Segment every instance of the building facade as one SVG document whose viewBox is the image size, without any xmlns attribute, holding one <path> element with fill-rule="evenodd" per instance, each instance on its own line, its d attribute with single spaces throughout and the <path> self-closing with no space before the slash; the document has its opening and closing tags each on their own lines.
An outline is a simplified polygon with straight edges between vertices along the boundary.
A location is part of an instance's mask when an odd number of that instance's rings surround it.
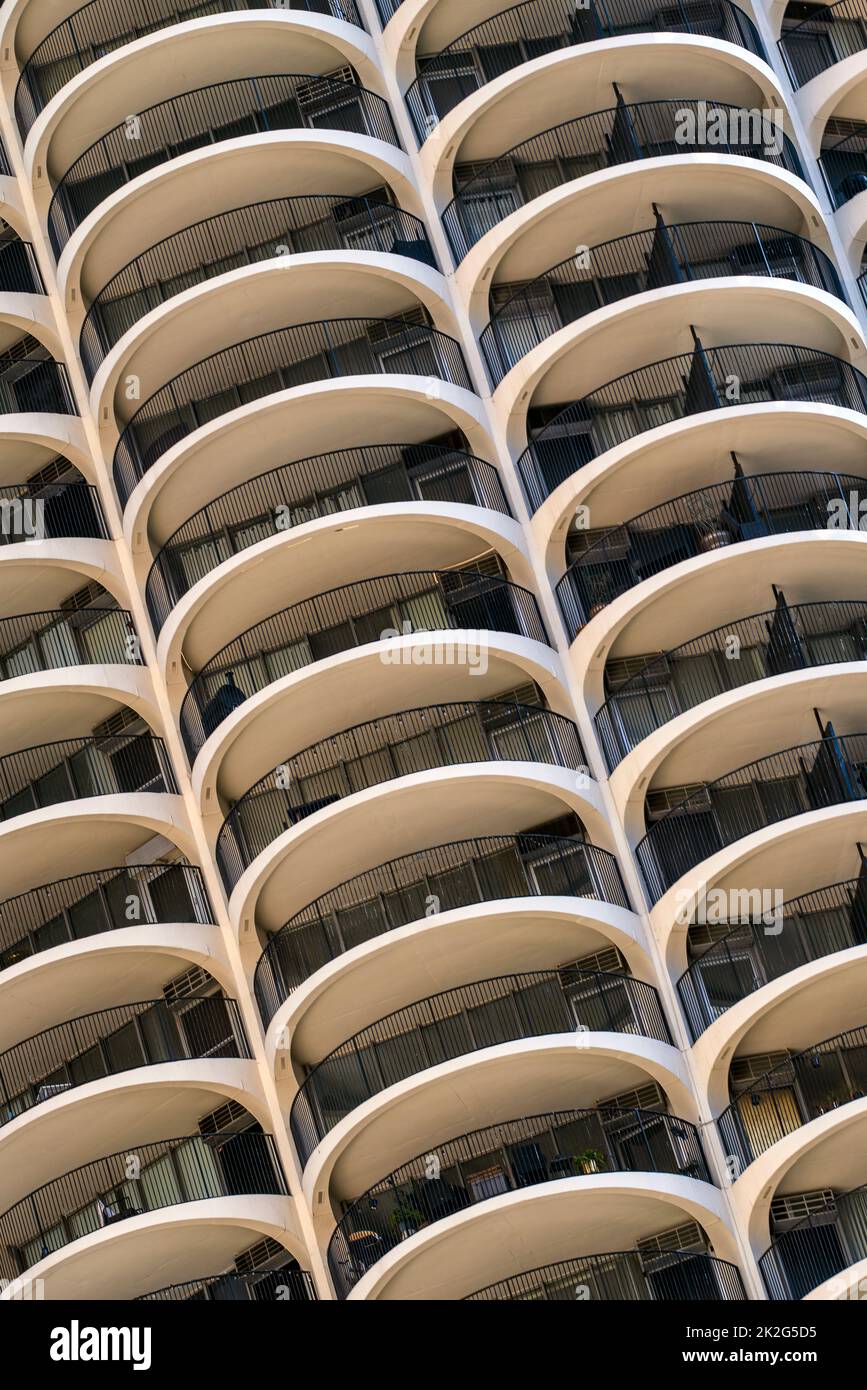
<svg viewBox="0 0 867 1390">
<path fill-rule="evenodd" d="M 214 0 L 201 4 L 5 0 L 0 11 L 0 1089 L 0 1275 L 3 1299 L 769 1300 L 857 1298 L 867 1286 L 867 540 L 867 280 L 867 3 L 605 0 Z"/>
</svg>

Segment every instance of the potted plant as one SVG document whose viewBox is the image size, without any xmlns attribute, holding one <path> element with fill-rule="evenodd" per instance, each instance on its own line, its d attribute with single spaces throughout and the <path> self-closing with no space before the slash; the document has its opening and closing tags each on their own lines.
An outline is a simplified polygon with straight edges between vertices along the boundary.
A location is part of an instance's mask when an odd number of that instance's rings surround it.
<svg viewBox="0 0 867 1390">
<path fill-rule="evenodd" d="M 588 1148 L 573 1155 L 573 1163 L 577 1174 L 591 1174 L 601 1172 L 605 1166 L 605 1156 L 603 1152 L 594 1148 Z"/>
<path fill-rule="evenodd" d="M 401 1240 L 407 1239 L 425 1224 L 425 1216 L 406 1198 L 399 1195 L 395 1208 L 390 1217 L 390 1223 L 393 1229 L 399 1233 Z"/>
<path fill-rule="evenodd" d="M 698 548 L 701 553 L 707 553 L 732 544 L 732 537 L 729 531 L 720 521 L 717 509 L 711 500 L 709 508 L 707 502 L 700 494 L 693 494 L 684 499 L 685 510 L 698 533 Z"/>
<path fill-rule="evenodd" d="M 589 584 L 589 590 L 590 604 L 588 614 L 588 621 L 600 613 L 614 599 L 614 590 L 610 575 L 606 574 L 591 576 Z"/>
</svg>

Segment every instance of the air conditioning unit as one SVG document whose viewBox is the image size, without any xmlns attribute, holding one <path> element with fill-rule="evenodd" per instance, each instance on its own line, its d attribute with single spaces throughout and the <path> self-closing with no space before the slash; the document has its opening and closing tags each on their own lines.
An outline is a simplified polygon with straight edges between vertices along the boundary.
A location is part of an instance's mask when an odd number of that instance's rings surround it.
<svg viewBox="0 0 867 1390">
<path fill-rule="evenodd" d="M 204 1137 L 242 1132 L 250 1126 L 250 1115 L 241 1105 L 234 1101 L 229 1101 L 224 1105 L 203 1116 L 198 1123 L 199 1134 Z"/>
<path fill-rule="evenodd" d="M 638 1088 L 598 1101 L 598 1106 L 625 1109 L 638 1109 L 668 1111 L 667 1097 L 661 1088 L 655 1083 L 650 1083 Z"/>
<path fill-rule="evenodd" d="M 298 86 L 296 93 L 296 99 L 301 112 L 313 111 L 332 105 L 336 96 L 341 95 L 335 91 L 335 84 L 357 84 L 357 78 L 354 69 L 348 64 Z"/>
<path fill-rule="evenodd" d="M 705 1253 L 708 1247 L 707 1239 L 697 1223 L 690 1222 L 666 1230 L 654 1236 L 639 1240 L 636 1244 L 637 1251 L 642 1255 L 648 1257 L 663 1255 L 668 1252 L 682 1250 L 698 1253 Z"/>
<path fill-rule="evenodd" d="M 493 191 L 510 189 L 517 187 L 517 171 L 512 161 L 496 161 L 496 166 L 492 168 L 491 161 L 460 164 L 456 166 L 454 173 L 455 188 L 460 192 L 468 183 L 484 181 L 484 189 Z"/>
<path fill-rule="evenodd" d="M 266 1238 L 240 1253 L 235 1259 L 235 1272 L 241 1274 L 250 1274 L 281 1267 L 287 1262 L 287 1250 L 272 1238 Z"/>
<path fill-rule="evenodd" d="M 612 693 L 636 676 L 640 674 L 653 678 L 654 682 L 664 682 L 671 678 L 671 667 L 665 653 L 659 652 L 614 659 L 607 663 L 605 671 L 606 689 Z"/>
<path fill-rule="evenodd" d="M 682 814 L 693 814 L 711 809 L 712 804 L 708 788 L 702 784 L 685 784 L 678 787 L 662 788 L 649 792 L 646 801 L 646 810 L 648 819 L 657 819 L 669 813 L 680 809 Z M 683 803 L 688 801 L 689 805 L 684 809 Z"/>
<path fill-rule="evenodd" d="M 187 1000 L 202 999 L 218 992 L 219 986 L 212 976 L 200 966 L 194 966 L 168 982 L 163 988 L 163 995 L 167 1003 L 174 1004 Z"/>
<path fill-rule="evenodd" d="M 404 336 L 411 329 L 416 326 L 429 326 L 429 319 L 423 306 L 418 306 L 397 319 L 389 319 L 376 322 L 370 325 L 367 330 L 367 337 L 371 344 L 382 344 Z"/>
<path fill-rule="evenodd" d="M 836 1198 L 832 1189 L 825 1189 L 773 1198 L 771 1205 L 770 1216 L 772 1234 L 776 1236 L 796 1225 L 808 1220 L 811 1226 L 834 1224 L 837 1216 Z"/>
</svg>

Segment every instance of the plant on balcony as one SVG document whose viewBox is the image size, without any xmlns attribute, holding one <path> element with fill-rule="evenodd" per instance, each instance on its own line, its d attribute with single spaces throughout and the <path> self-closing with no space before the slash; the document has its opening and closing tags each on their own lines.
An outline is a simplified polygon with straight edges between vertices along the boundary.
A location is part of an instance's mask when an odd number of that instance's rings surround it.
<svg viewBox="0 0 867 1390">
<path fill-rule="evenodd" d="M 401 1239 L 406 1239 L 427 1223 L 423 1213 L 413 1206 L 406 1198 L 399 1196 L 395 1208 L 390 1217 L 390 1225 L 399 1234 Z"/>
<path fill-rule="evenodd" d="M 707 552 L 729 545 L 732 540 L 730 533 L 720 520 L 718 509 L 714 501 L 703 497 L 699 494 L 694 494 L 683 499 L 684 509 L 691 523 L 698 532 L 698 543 L 700 551 Z"/>
<path fill-rule="evenodd" d="M 572 1155 L 574 1170 L 577 1174 L 584 1175 L 601 1172 L 605 1166 L 606 1158 L 603 1152 L 594 1148 L 589 1148 Z"/>
<path fill-rule="evenodd" d="M 616 595 L 614 586 L 610 574 L 598 574 L 591 577 L 589 583 L 589 596 L 590 602 L 588 618 L 594 617 L 612 602 Z"/>
</svg>

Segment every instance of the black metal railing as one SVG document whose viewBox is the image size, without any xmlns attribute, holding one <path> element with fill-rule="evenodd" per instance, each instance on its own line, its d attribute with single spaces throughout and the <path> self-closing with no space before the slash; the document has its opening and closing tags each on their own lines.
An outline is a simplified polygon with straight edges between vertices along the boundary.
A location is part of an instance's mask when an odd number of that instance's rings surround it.
<svg viewBox="0 0 867 1390">
<path fill-rule="evenodd" d="M 0 1127 L 46 1101 L 89 1083 L 133 1069 L 200 1058 L 250 1058 L 251 1054 L 236 1001 L 218 995 L 172 1006 L 164 998 L 134 1002 L 80 1016 L 38 1033 L 0 1053 Z"/>
<path fill-rule="evenodd" d="M 31 244 L 14 237 L 0 243 L 0 292 L 45 294 L 45 288 L 34 252 Z"/>
<path fill-rule="evenodd" d="M 104 664 L 143 664 L 131 614 L 122 609 L 89 609 L 45 611 L 0 619 L 0 681 L 40 672 L 83 665 Z"/>
<path fill-rule="evenodd" d="M 334 17 L 364 28 L 354 0 L 216 0 L 210 4 L 185 4 L 180 0 L 140 0 L 133 16 L 124 0 L 91 0 L 52 29 L 27 58 L 17 84 L 14 101 L 15 116 L 21 136 L 25 139 L 38 115 L 55 95 L 79 73 L 117 49 L 165 28 L 207 15 L 273 8 L 307 10 Z"/>
<path fill-rule="evenodd" d="M 867 123 L 861 125 L 834 143 L 823 145 L 818 163 L 832 206 L 838 209 L 867 188 Z"/>
<path fill-rule="evenodd" d="M 389 21 L 397 12 L 405 0 L 375 0 L 375 4 L 378 16 L 384 30 Z"/>
<path fill-rule="evenodd" d="M 799 815 L 867 797 L 867 732 L 839 736 L 832 730 L 819 741 L 802 744 L 746 764 L 703 786 L 686 797 L 652 824 L 635 850 L 651 900 L 656 901 L 679 877 L 725 847 L 761 829 Z"/>
<path fill-rule="evenodd" d="M 867 660 L 867 603 L 860 601 L 828 601 L 801 605 L 777 604 L 777 608 L 723 625 L 669 651 L 648 657 L 644 666 L 622 683 L 597 712 L 594 720 L 610 772 L 641 741 L 679 715 L 712 698 L 761 680 L 797 670 Z"/>
<path fill-rule="evenodd" d="M 5 147 L 0 140 L 0 175 L 11 176 L 15 176 Z"/>
<path fill-rule="evenodd" d="M 779 1234 L 757 1262 L 770 1300 L 800 1300 L 815 1288 L 867 1258 L 867 1185 L 843 1194 L 834 1194 L 833 1201 L 823 1210 L 815 1211 Z"/>
<path fill-rule="evenodd" d="M 402 926 L 425 919 L 433 912 L 447 912 L 478 903 L 548 895 L 575 897 L 606 902 L 628 910 L 630 905 L 615 855 L 588 843 L 566 837 L 528 832 L 520 834 L 483 837 L 444 844 L 395 859 L 343 882 L 296 913 L 268 942 L 256 966 L 253 991 L 266 1029 L 282 1003 L 310 976 L 343 953 Z"/>
<path fill-rule="evenodd" d="M 186 923 L 213 924 L 214 916 L 200 869 L 183 862 L 146 865 L 123 865 L 76 875 L 42 885 L 0 902 L 0 971 L 50 949 L 111 931 L 163 923 Z"/>
<path fill-rule="evenodd" d="M 179 719 L 184 746 L 192 763 L 208 738 L 244 700 L 293 671 L 350 649 L 403 635 L 429 633 L 456 664 L 472 665 L 483 631 L 509 633 L 549 644 L 535 596 L 497 575 L 464 569 L 447 571 L 414 571 L 357 581 L 301 601 L 256 624 L 217 652 L 194 677 L 182 703 Z M 467 639 L 437 638 L 436 634 L 462 630 Z M 402 651 L 382 653 L 399 665 Z"/>
<path fill-rule="evenodd" d="M 147 313 L 196 285 L 237 268 L 286 254 L 333 250 L 353 250 L 399 254 L 436 266 L 424 222 L 381 198 L 321 194 L 274 199 L 250 204 L 206 218 L 163 239 L 126 264 L 92 299 L 80 333 L 79 350 L 90 382 L 110 349 Z"/>
<path fill-rule="evenodd" d="M 867 378 L 847 361 L 810 347 L 776 343 L 745 343 L 705 347 L 697 342 L 693 351 L 653 362 L 624 374 L 567 405 L 537 431 L 517 462 L 530 509 L 534 512 L 554 490 L 593 458 L 654 428 L 703 412 L 766 402 L 818 402 L 867 414 Z"/>
<path fill-rule="evenodd" d="M 134 1301 L 172 1302 L 177 1301 L 316 1301 L 318 1297 L 312 1277 L 307 1271 L 276 1268 L 245 1274 L 233 1271 L 175 1284 L 137 1297 Z"/>
<path fill-rule="evenodd" d="M 242 136 L 296 128 L 325 129 L 362 134 L 401 147 L 386 99 L 356 84 L 317 74 L 255 75 L 205 86 L 156 103 L 117 125 L 89 146 L 64 173 L 55 187 L 47 216 L 49 237 L 55 257 L 59 257 L 71 234 L 102 201 L 139 175 L 167 161 L 201 147 Z"/>
<path fill-rule="evenodd" d="M 684 98 L 627 104 L 621 101 L 611 108 L 570 119 L 519 143 L 490 161 L 457 191 L 441 216 L 455 260 L 460 261 L 477 241 L 520 207 L 551 189 L 599 170 L 643 159 L 698 153 L 725 154 L 764 160 L 803 178 L 801 164 L 790 140 L 760 111 L 733 106 L 728 103 Z"/>
<path fill-rule="evenodd" d="M 626 34 L 667 32 L 692 34 L 732 43 L 764 59 L 764 49 L 752 20 L 728 0 L 685 0 L 663 10 L 658 0 L 588 0 L 578 8 L 572 0 L 524 0 L 471 27 L 437 53 L 417 58 L 418 76 L 404 95 L 417 138 L 421 144 L 450 110 L 489 82 L 527 62 L 557 50 Z"/>
<path fill-rule="evenodd" d="M 780 228 L 742 221 L 709 221 L 667 224 L 659 217 L 655 226 L 589 247 L 585 256 L 574 254 L 517 289 L 511 298 L 499 308 L 481 334 L 480 341 L 492 383 L 496 386 L 516 363 L 560 329 L 594 311 L 633 295 L 667 286 L 722 277 L 749 276 L 789 279 L 825 291 L 847 303 L 844 291 L 831 259 L 809 240 Z"/>
<path fill-rule="evenodd" d="M 65 364 L 48 358 L 24 357 L 11 359 L 7 359 L 0 367 L 0 414 L 48 412 L 74 416 L 77 411 Z"/>
<path fill-rule="evenodd" d="M 867 879 L 858 878 L 823 887 L 772 908 L 760 891 L 742 891 L 742 912 L 727 932 L 693 960 L 676 984 L 694 1042 L 726 1010 L 763 986 L 808 963 L 867 944 Z"/>
<path fill-rule="evenodd" d="M 345 1210 L 329 1242 L 327 1260 L 337 1294 L 342 1299 L 376 1262 L 407 1238 L 463 1210 L 506 1193 L 555 1181 L 601 1173 L 666 1173 L 711 1182 L 697 1128 L 662 1111 L 607 1106 L 558 1111 L 510 1120 L 462 1135 L 410 1160 L 371 1187 Z"/>
<path fill-rule="evenodd" d="M 133 1217 L 186 1203 L 243 1195 L 286 1195 L 288 1191 L 272 1135 L 256 1132 L 243 1132 L 234 1134 L 194 1135 L 134 1146 L 79 1167 L 33 1191 L 0 1216 L 0 1276 L 10 1282 L 51 1254 L 77 1240 Z"/>
<path fill-rule="evenodd" d="M 310 1070 L 291 1107 L 290 1128 L 302 1165 L 306 1164 L 321 1139 L 356 1107 L 394 1084 L 450 1060 L 505 1043 L 564 1033 L 610 1032 L 650 1038 L 669 1044 L 672 1039 L 655 988 L 626 974 L 568 968 L 500 976 L 443 992 L 396 1011 L 354 1035 Z"/>
<path fill-rule="evenodd" d="M 21 484 L 0 484 L 0 545 L 71 537 L 101 539 L 110 538 L 97 490 L 94 486 L 81 482 L 33 482 Z"/>
<path fill-rule="evenodd" d="M 718 1117 L 717 1124 L 726 1155 L 737 1159 L 740 1171 L 782 1138 L 813 1120 L 867 1095 L 867 1027 L 858 1027 L 824 1040 L 794 1055 L 733 1093 L 730 1106 Z"/>
<path fill-rule="evenodd" d="M 739 468 L 731 481 L 700 488 L 652 508 L 607 531 L 574 558 L 555 588 L 567 633 L 571 639 L 614 599 L 654 576 L 682 562 L 742 542 L 803 531 L 859 529 L 858 497 L 867 485 L 865 478 L 830 472 L 782 472 L 745 476 Z"/>
<path fill-rule="evenodd" d="M 122 430 L 113 457 L 113 476 L 122 504 L 126 504 L 136 484 L 167 450 L 204 424 L 244 405 L 282 390 L 336 378 L 374 374 L 409 374 L 448 382 L 469 391 L 474 391 L 459 342 L 429 325 L 407 317 L 330 319 L 292 325 L 253 337 L 216 352 L 177 374 L 139 406 Z"/>
<path fill-rule="evenodd" d="M 173 532 L 159 550 L 144 586 L 149 610 L 157 633 L 161 630 L 174 604 L 207 574 L 234 555 L 270 537 L 310 521 L 355 508 L 413 501 L 473 505 L 512 515 L 495 466 L 464 451 L 435 444 L 378 444 L 349 448 L 298 460 L 245 480 L 204 505 Z"/>
<path fill-rule="evenodd" d="M 177 787 L 169 759 L 162 740 L 149 733 L 129 737 L 105 735 L 75 738 L 38 745 L 0 757 L 0 820 L 5 821 L 34 810 L 68 801 L 100 796 L 144 791 L 177 793 Z"/>
<path fill-rule="evenodd" d="M 867 4 L 862 0 L 839 0 L 836 4 L 810 6 L 810 17 L 784 30 L 777 43 L 793 87 L 797 89 L 830 67 L 867 48 Z"/>
<path fill-rule="evenodd" d="M 747 1301 L 747 1295 L 737 1266 L 713 1256 L 689 1250 L 657 1250 L 647 1249 L 598 1253 L 542 1266 L 490 1285 L 469 1295 L 464 1301 L 492 1302 L 509 1301 L 574 1301 L 578 1297 L 601 1301 Z"/>
<path fill-rule="evenodd" d="M 576 770 L 586 764 L 575 724 L 571 720 L 543 707 L 495 701 L 449 703 L 411 709 L 362 723 L 316 743 L 280 763 L 245 792 L 227 814 L 216 840 L 216 860 L 228 893 L 257 856 L 287 830 L 314 813 L 354 793 L 408 775 L 450 766 L 502 761 L 532 762 Z"/>
</svg>

